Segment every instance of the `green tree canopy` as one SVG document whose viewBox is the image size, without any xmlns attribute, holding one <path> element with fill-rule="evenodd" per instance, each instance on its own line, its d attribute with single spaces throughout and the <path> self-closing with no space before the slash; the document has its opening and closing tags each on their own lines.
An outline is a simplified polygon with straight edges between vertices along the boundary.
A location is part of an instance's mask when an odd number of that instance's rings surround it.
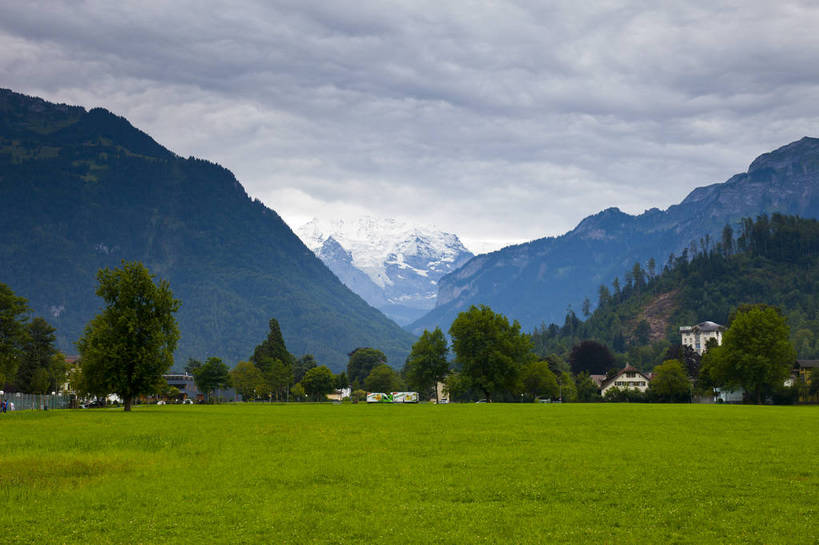
<svg viewBox="0 0 819 545">
<path fill-rule="evenodd" d="M 777 309 L 767 305 L 760 304 L 740 307 L 724 335 L 722 345 L 708 350 L 702 364 L 709 366 L 708 372 L 711 378 L 718 386 L 733 387 L 740 386 L 755 397 L 757 403 L 761 403 L 766 395 L 782 385 L 789 375 L 796 359 L 796 352 L 789 339 L 789 329 L 785 319 Z"/>
<path fill-rule="evenodd" d="M 363 385 L 365 379 L 376 366 L 387 363 L 387 358 L 385 354 L 379 350 L 373 348 L 365 347 L 363 348 L 358 348 L 351 353 L 347 368 L 347 375 L 352 385 L 353 384 Z"/>
<path fill-rule="evenodd" d="M 559 375 L 558 379 L 559 393 L 562 402 L 573 402 L 577 401 L 578 395 L 577 387 L 575 381 L 570 372 L 564 371 Z"/>
<path fill-rule="evenodd" d="M 312 354 L 306 354 L 296 360 L 293 368 L 294 382 L 299 383 L 303 378 L 305 374 L 308 370 L 317 366 L 316 360 Z"/>
<path fill-rule="evenodd" d="M 388 393 L 393 391 L 397 391 L 400 387 L 400 379 L 397 373 L 391 367 L 386 364 L 380 364 L 373 369 L 364 381 L 365 389 L 369 392 L 383 392 Z"/>
<path fill-rule="evenodd" d="M 461 312 L 451 325 L 449 332 L 452 339 L 453 350 L 462 375 L 468 378 L 474 386 L 483 392 L 487 400 L 491 402 L 493 394 L 514 389 L 521 366 L 534 358 L 530 337 L 522 332 L 517 321 L 510 325 L 507 318 L 501 314 L 495 314 L 488 306 L 482 305 L 478 308 L 473 306 L 467 311 Z"/>
<path fill-rule="evenodd" d="M 404 371 L 410 388 L 417 390 L 428 400 L 429 393 L 433 392 L 437 403 L 438 399 L 436 384 L 444 379 L 449 368 L 447 357 L 448 350 L 446 338 L 440 328 L 436 327 L 433 332 L 425 330 L 413 346 Z"/>
<path fill-rule="evenodd" d="M 58 352 L 55 346 L 56 339 L 55 334 L 56 329 L 46 322 L 43 318 L 37 317 L 27 324 L 16 381 L 16 389 L 23 392 L 36 393 L 46 393 L 57 389 L 65 374 L 64 358 L 58 357 Z M 37 374 L 37 385 L 33 383 Z"/>
<path fill-rule="evenodd" d="M 600 399 L 599 388 L 597 384 L 590 376 L 588 372 L 584 371 L 575 376 L 576 398 L 578 402 L 588 402 L 595 401 Z"/>
<path fill-rule="evenodd" d="M 300 382 L 306 394 L 312 399 L 317 401 L 323 399 L 327 394 L 332 393 L 335 389 L 335 378 L 331 370 L 327 367 L 323 365 L 308 370 L 305 374 L 304 379 Z"/>
<path fill-rule="evenodd" d="M 14 381 L 17 373 L 20 353 L 25 336 L 26 313 L 29 311 L 26 299 L 16 296 L 8 286 L 0 282 L 0 386 L 7 386 Z"/>
<path fill-rule="evenodd" d="M 198 389 L 209 397 L 214 390 L 228 388 L 231 384 L 229 372 L 227 365 L 223 363 L 221 359 L 216 357 L 210 357 L 202 366 L 195 370 L 194 375 L 194 380 Z"/>
<path fill-rule="evenodd" d="M 346 389 L 349 385 L 349 381 L 347 377 L 346 372 L 342 371 L 342 372 L 335 376 L 335 384 L 336 388 L 341 389 Z"/>
<path fill-rule="evenodd" d="M 291 389 L 290 394 L 291 398 L 295 401 L 303 401 L 306 397 L 306 393 L 304 388 L 301 383 L 296 383 Z"/>
<path fill-rule="evenodd" d="M 592 340 L 585 340 L 573 347 L 569 358 L 571 369 L 576 375 L 585 371 L 590 374 L 604 374 L 616 365 L 614 356 L 606 345 Z"/>
<path fill-rule="evenodd" d="M 547 361 L 533 361 L 526 364 L 522 367 L 520 379 L 523 391 L 533 399 L 542 396 L 547 396 L 553 399 L 557 399 L 560 393 L 560 389 L 556 377 L 549 367 Z"/>
<path fill-rule="evenodd" d="M 289 385 L 293 383 L 293 374 L 291 365 L 279 359 L 268 362 L 265 358 L 264 367 L 268 370 L 263 375 L 276 399 L 280 401 L 284 399 Z"/>
<path fill-rule="evenodd" d="M 675 359 L 670 359 L 655 367 L 654 372 L 654 376 L 650 384 L 650 390 L 658 401 L 675 402 L 685 402 L 690 400 L 691 392 L 691 384 L 688 378 L 684 364 L 680 361 Z"/>
<path fill-rule="evenodd" d="M 269 365 L 277 359 L 284 363 L 292 368 L 295 358 L 287 351 L 278 321 L 272 317 L 269 322 L 269 332 L 267 338 L 260 344 L 256 346 L 252 355 L 250 361 L 257 365 L 263 373 L 269 370 Z"/>
<path fill-rule="evenodd" d="M 260 370 L 252 363 L 248 361 L 244 361 L 238 363 L 230 372 L 231 382 L 236 391 L 241 395 L 243 400 L 246 401 L 255 399 L 262 391 L 266 391 L 264 378 Z"/>
<path fill-rule="evenodd" d="M 174 315 L 181 303 L 173 297 L 168 281 L 160 280 L 158 285 L 154 283 L 153 277 L 140 262 L 123 262 L 121 268 L 99 270 L 97 277 L 99 285 L 95 293 L 105 301 L 105 308 L 87 326 L 77 345 L 81 354 L 83 376 L 91 391 L 114 392 L 124 399 L 125 411 L 130 411 L 132 401 L 137 395 L 155 392 L 163 376 L 173 365 L 173 354 L 180 334 Z"/>
</svg>

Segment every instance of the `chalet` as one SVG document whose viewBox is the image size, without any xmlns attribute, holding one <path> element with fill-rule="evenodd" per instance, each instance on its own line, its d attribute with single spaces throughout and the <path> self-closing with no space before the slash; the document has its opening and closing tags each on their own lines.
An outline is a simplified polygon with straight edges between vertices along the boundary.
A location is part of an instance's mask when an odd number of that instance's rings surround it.
<svg viewBox="0 0 819 545">
<path fill-rule="evenodd" d="M 606 392 L 613 388 L 628 389 L 632 389 L 644 392 L 648 389 L 650 380 L 649 376 L 639 371 L 631 365 L 626 365 L 626 367 L 613 376 L 603 381 L 601 385 L 601 395 L 605 396 Z"/>
<path fill-rule="evenodd" d="M 679 328 L 682 339 L 682 344 L 693 348 L 700 356 L 704 353 L 708 340 L 715 339 L 718 345 L 722 345 L 722 336 L 727 327 L 710 321 L 705 321 L 693 326 L 683 326 Z"/>
</svg>

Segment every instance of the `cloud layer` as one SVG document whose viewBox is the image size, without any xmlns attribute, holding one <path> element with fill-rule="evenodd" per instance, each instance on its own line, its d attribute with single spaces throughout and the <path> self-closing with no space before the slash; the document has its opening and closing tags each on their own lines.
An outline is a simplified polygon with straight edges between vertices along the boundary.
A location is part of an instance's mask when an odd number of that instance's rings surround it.
<svg viewBox="0 0 819 545">
<path fill-rule="evenodd" d="M 0 85 L 57 101 L 110 108 L 179 154 L 206 157 L 231 169 L 249 190 L 295 226 L 314 216 L 329 218 L 365 214 L 394 217 L 455 232 L 467 242 L 495 245 L 565 232 L 586 215 L 614 205 L 632 213 L 676 203 L 695 186 L 721 181 L 746 168 L 754 156 L 807 135 L 819 136 L 819 8 L 815 2 L 601 2 L 592 7 L 575 2 L 335 2 L 302 0 L 270 2 L 8 2 L 0 5 Z"/>
</svg>

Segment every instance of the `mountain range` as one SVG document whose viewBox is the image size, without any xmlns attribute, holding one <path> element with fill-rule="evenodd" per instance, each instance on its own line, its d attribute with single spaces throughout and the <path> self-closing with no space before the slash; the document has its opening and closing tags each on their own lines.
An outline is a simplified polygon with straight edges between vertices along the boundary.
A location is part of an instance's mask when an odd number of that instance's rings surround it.
<svg viewBox="0 0 819 545">
<path fill-rule="evenodd" d="M 353 221 L 322 221 L 316 218 L 296 230 L 303 241 L 339 278 L 345 285 L 399 324 L 405 325 L 419 318 L 433 308 L 438 291 L 438 280 L 443 276 L 454 271 L 474 256 L 465 248 L 456 235 L 442 232 L 432 227 L 420 227 L 390 219 L 363 217 Z"/>
<path fill-rule="evenodd" d="M 177 369 L 189 358 L 221 357 L 230 364 L 249 358 L 254 346 L 266 338 L 270 317 L 278 318 L 288 349 L 295 354 L 313 353 L 319 362 L 339 371 L 346 365 L 348 352 L 365 345 L 383 350 L 392 365 L 402 365 L 414 338 L 352 292 L 311 252 L 272 209 L 251 198 L 229 170 L 205 160 L 177 156 L 123 118 L 104 110 L 57 104 L 0 89 L 0 279 L 28 301 L 35 315 L 43 316 L 57 328 L 58 348 L 70 354 L 87 321 L 100 309 L 101 301 L 94 293 L 98 268 L 119 266 L 122 260 L 140 260 L 156 275 L 169 281 L 175 296 L 183 302 L 177 316 L 182 336 L 175 356 Z"/>
<path fill-rule="evenodd" d="M 723 182 L 695 189 L 680 203 L 665 210 L 651 209 L 640 215 L 629 215 L 616 208 L 610 208 L 582 220 L 573 230 L 559 237 L 548 237 L 474 257 L 458 270 L 440 279 L 436 307 L 429 313 L 406 327 L 416 333 L 439 326 L 446 330 L 459 312 L 474 304 L 485 304 L 521 323 L 528 331 L 542 323 L 560 322 L 569 308 L 579 309 L 585 297 L 595 301 L 599 284 L 608 284 L 638 261 L 644 265 L 652 258 L 662 267 L 672 253 L 679 254 L 692 245 L 699 247 L 715 239 L 726 224 L 736 224 L 741 218 L 776 212 L 811 218 L 819 217 L 819 139 L 806 137 L 755 159 L 745 173 L 738 174 Z"/>
</svg>

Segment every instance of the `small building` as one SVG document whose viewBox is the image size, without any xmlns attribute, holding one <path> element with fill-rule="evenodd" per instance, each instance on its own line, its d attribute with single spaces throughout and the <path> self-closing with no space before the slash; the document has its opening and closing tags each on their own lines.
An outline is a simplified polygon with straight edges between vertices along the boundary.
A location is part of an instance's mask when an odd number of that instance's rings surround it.
<svg viewBox="0 0 819 545">
<path fill-rule="evenodd" d="M 718 345 L 722 345 L 722 338 L 726 327 L 711 321 L 705 321 L 693 326 L 683 326 L 679 328 L 682 339 L 682 345 L 692 347 L 700 356 L 704 353 L 708 340 L 715 339 Z"/>
<path fill-rule="evenodd" d="M 613 388 L 637 390 L 644 393 L 649 387 L 650 377 L 639 371 L 631 365 L 627 365 L 623 369 L 613 376 L 603 381 L 601 385 L 601 395 L 605 396 L 608 391 Z"/>
<path fill-rule="evenodd" d="M 799 379 L 803 384 L 810 384 L 813 371 L 819 367 L 819 360 L 797 360 L 795 366 L 794 364 L 793 373 L 794 377 Z"/>
<path fill-rule="evenodd" d="M 351 398 L 352 389 L 349 387 L 346 388 L 336 389 L 332 392 L 334 393 L 327 394 L 326 399 L 333 401 L 341 401 L 346 398 Z"/>
<path fill-rule="evenodd" d="M 163 379 L 171 386 L 175 387 L 179 390 L 181 399 L 197 399 L 202 397 L 194 381 L 194 377 L 186 373 L 181 374 L 167 374 L 163 375 Z"/>
</svg>

